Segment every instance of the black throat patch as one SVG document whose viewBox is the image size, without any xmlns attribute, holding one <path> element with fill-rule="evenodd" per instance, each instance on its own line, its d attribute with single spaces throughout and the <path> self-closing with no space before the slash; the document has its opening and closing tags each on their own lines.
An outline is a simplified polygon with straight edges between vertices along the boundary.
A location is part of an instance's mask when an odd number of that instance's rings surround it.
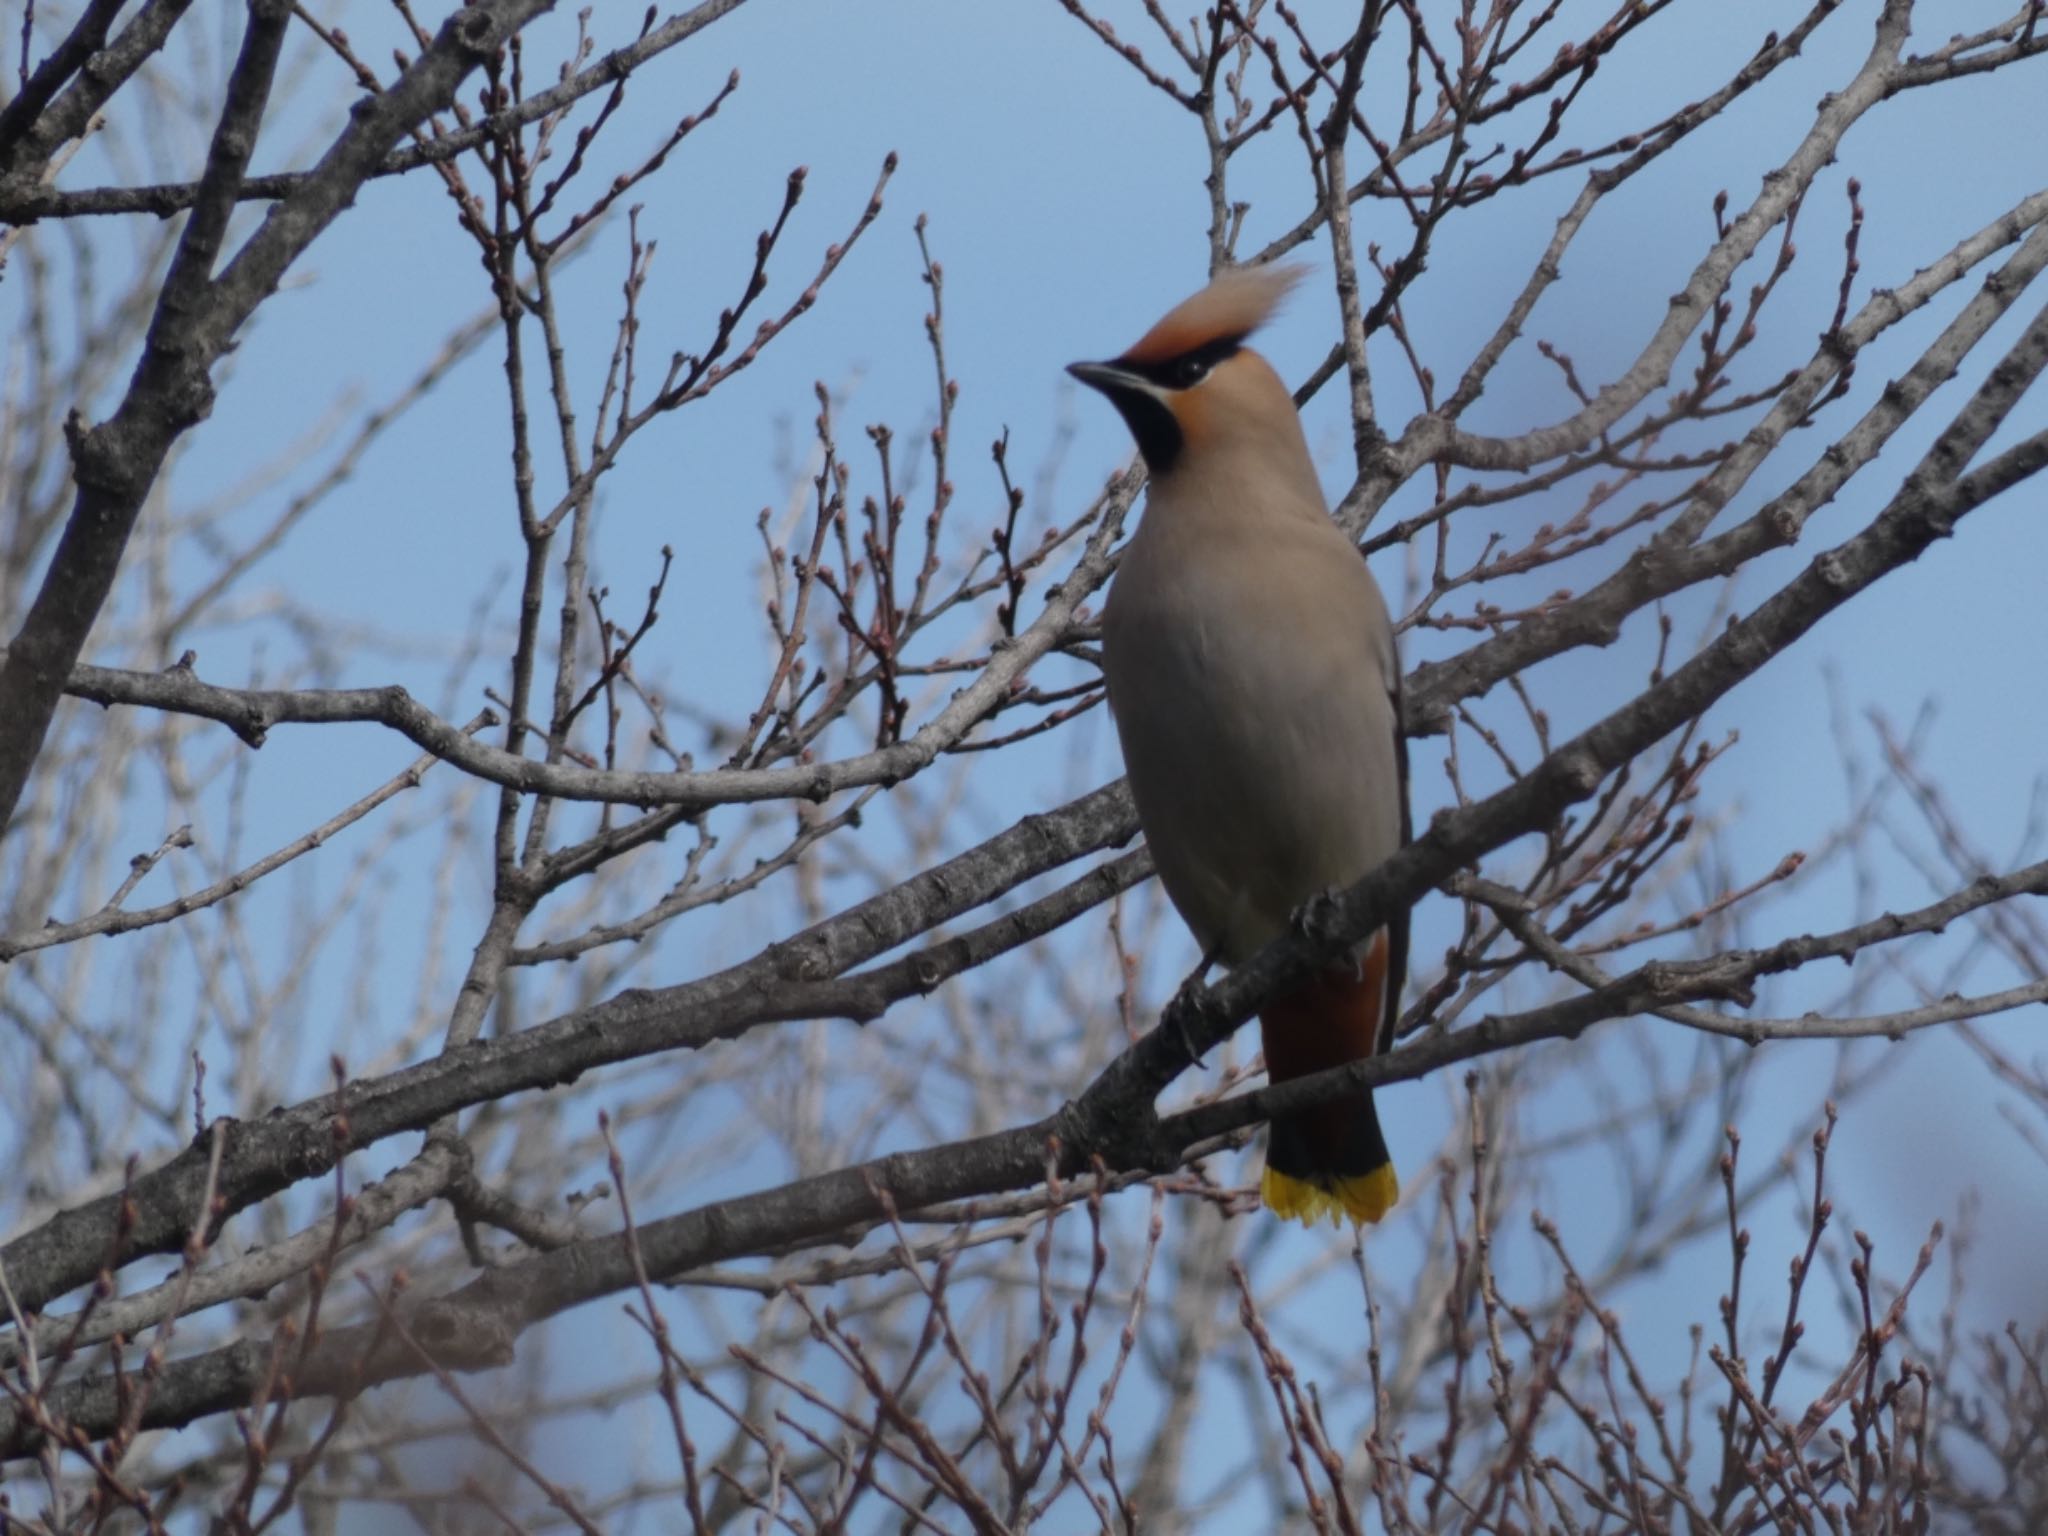
<svg viewBox="0 0 2048 1536">
<path fill-rule="evenodd" d="M 1151 474 L 1156 478 L 1170 470 L 1184 448 L 1184 437 L 1178 422 L 1168 405 L 1147 393 L 1136 389 L 1120 389 L 1109 392 L 1109 399 L 1127 425 Z"/>
</svg>

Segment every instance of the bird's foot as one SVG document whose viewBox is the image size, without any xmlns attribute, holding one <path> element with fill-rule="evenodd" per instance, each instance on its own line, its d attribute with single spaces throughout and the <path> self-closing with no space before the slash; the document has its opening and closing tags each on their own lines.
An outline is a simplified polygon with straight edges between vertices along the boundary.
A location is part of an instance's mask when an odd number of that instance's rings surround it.
<svg viewBox="0 0 2048 1536">
<path fill-rule="evenodd" d="M 1309 896 L 1290 916 L 1290 926 L 1303 937 L 1327 943 L 1334 941 L 1340 932 L 1340 913 L 1338 902 L 1343 887 L 1328 885 Z"/>
<path fill-rule="evenodd" d="M 1310 941 L 1326 948 L 1334 947 L 1340 940 L 1344 932 L 1340 902 L 1344 887 L 1331 884 L 1314 893 L 1290 915 L 1290 926 L 1293 931 Z M 1352 959 L 1359 976 L 1363 976 L 1362 957 L 1355 953 Z"/>
</svg>

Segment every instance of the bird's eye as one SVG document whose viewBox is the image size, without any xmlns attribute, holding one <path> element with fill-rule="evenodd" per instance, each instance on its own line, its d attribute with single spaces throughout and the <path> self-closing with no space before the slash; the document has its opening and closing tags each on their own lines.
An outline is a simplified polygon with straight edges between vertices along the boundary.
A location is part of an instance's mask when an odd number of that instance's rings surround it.
<svg viewBox="0 0 2048 1536">
<path fill-rule="evenodd" d="M 1184 357 L 1176 362 L 1173 369 L 1173 383 L 1176 388 L 1185 389 L 1200 383 L 1210 372 L 1212 365 L 1208 359 L 1197 357 Z"/>
</svg>

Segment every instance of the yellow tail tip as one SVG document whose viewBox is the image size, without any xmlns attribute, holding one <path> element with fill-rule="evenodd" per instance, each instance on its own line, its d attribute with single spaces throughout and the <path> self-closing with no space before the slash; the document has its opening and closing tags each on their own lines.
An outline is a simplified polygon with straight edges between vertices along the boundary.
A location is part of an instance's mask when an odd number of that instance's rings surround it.
<svg viewBox="0 0 2048 1536">
<path fill-rule="evenodd" d="M 1348 1216 L 1355 1224 L 1377 1224 L 1396 1203 L 1400 1193 L 1393 1164 L 1387 1163 L 1358 1176 L 1333 1178 L 1327 1187 L 1266 1168 L 1262 1177 L 1261 1192 L 1264 1204 L 1282 1218 L 1314 1225 L 1326 1216 L 1334 1226 Z"/>
</svg>

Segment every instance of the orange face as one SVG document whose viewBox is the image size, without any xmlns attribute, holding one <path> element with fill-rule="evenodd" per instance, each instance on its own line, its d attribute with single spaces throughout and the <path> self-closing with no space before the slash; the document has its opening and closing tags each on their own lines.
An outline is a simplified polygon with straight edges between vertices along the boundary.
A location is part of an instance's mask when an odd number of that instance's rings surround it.
<svg viewBox="0 0 2048 1536">
<path fill-rule="evenodd" d="M 1112 362 L 1070 364 L 1070 374 L 1102 392 L 1123 416 L 1154 476 L 1170 473 L 1191 446 L 1199 450 L 1220 444 L 1241 430 L 1270 430 L 1276 415 L 1292 421 L 1292 403 L 1283 384 L 1264 360 L 1243 344 L 1302 275 L 1299 267 L 1227 273 L 1168 313 L 1140 341 Z"/>
</svg>

